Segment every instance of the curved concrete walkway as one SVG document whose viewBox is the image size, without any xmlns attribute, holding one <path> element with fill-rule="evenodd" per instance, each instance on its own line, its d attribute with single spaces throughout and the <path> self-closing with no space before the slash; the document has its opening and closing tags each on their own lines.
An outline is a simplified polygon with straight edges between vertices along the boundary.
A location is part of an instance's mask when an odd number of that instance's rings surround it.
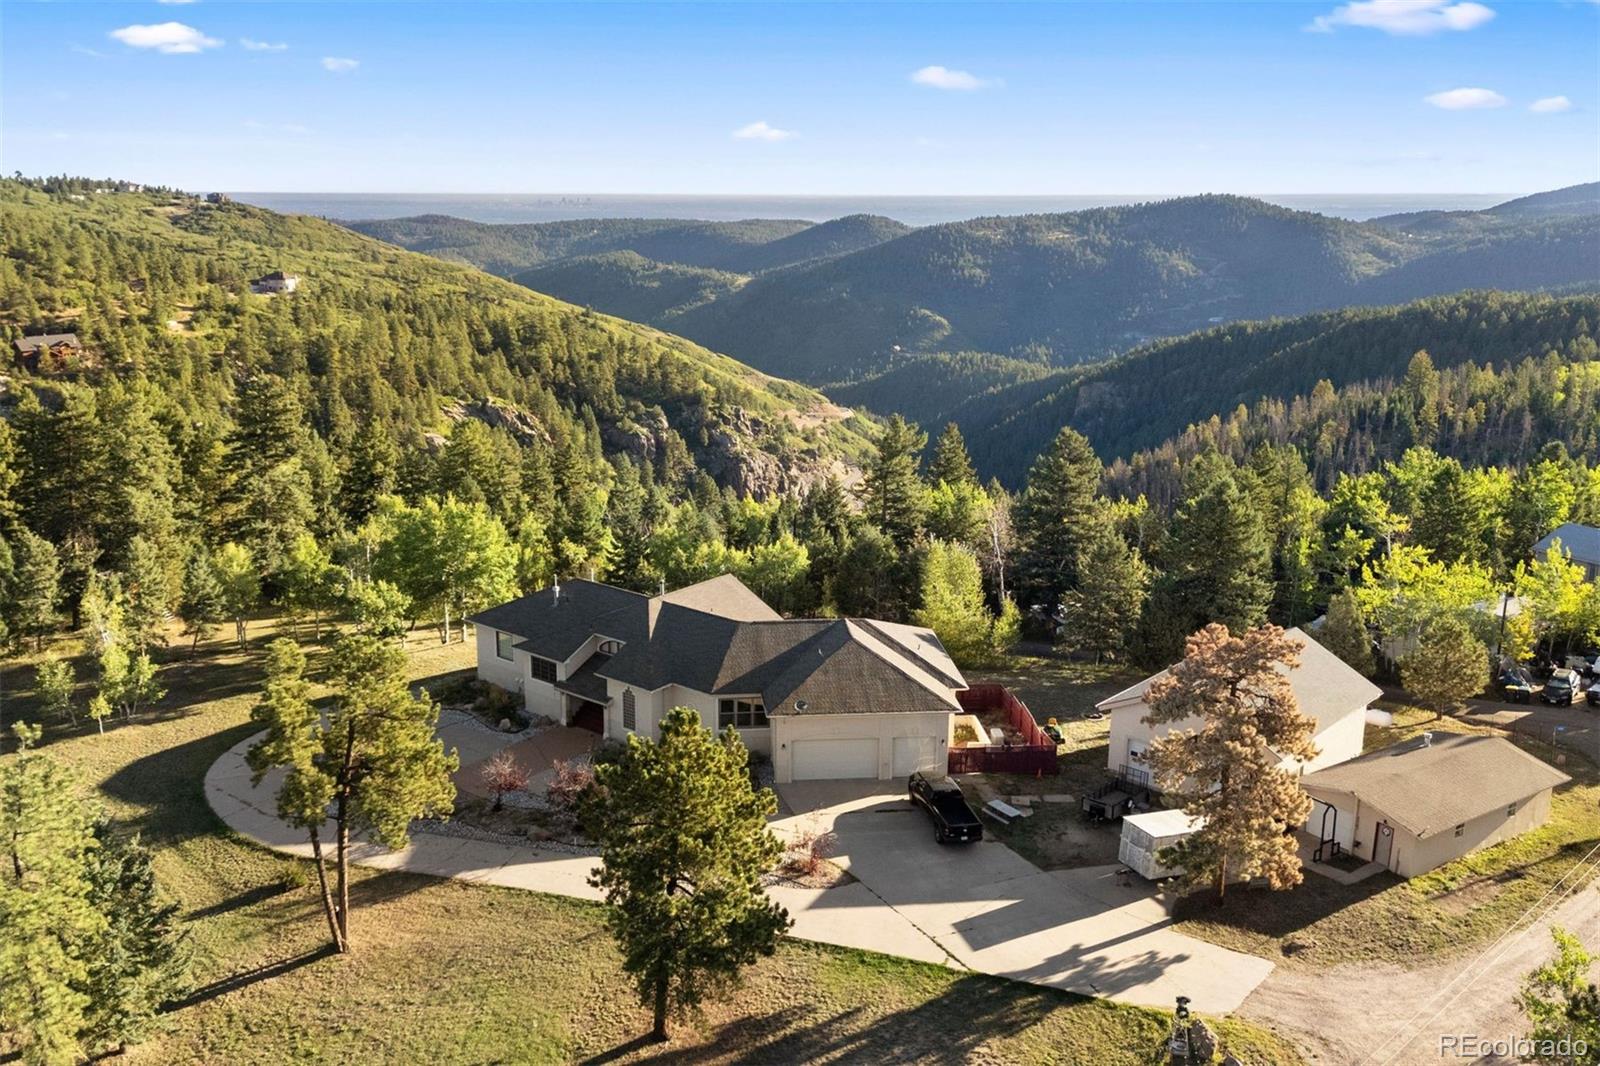
<svg viewBox="0 0 1600 1066">
<path fill-rule="evenodd" d="M 1213 1014 L 1231 1013 L 1272 969 L 1272 963 L 1175 933 L 1159 903 L 1115 884 L 1115 866 L 1045 873 L 996 842 L 958 849 L 934 846 L 922 816 L 887 782 L 841 782 L 785 787 L 784 801 L 799 814 L 772 823 L 781 836 L 809 827 L 832 829 L 840 840 L 835 860 L 857 879 L 827 890 L 777 884 L 768 891 L 792 916 L 794 937 L 951 966 L 1141 1005 L 1170 1007 L 1176 994 L 1190 995 L 1196 1009 Z M 520 846 L 419 832 L 406 848 L 392 852 L 372 842 L 357 843 L 352 856 L 357 864 L 594 900 L 602 895 L 587 882 L 597 859 L 530 843 Z M 304 834 L 277 819 L 274 797 L 283 773 L 275 770 L 253 788 L 244 755 L 256 736 L 227 751 L 205 775 L 207 802 L 232 829 L 267 848 L 309 859 L 311 850 Z M 487 746 L 493 737 L 463 737 L 468 746 Z"/>
</svg>

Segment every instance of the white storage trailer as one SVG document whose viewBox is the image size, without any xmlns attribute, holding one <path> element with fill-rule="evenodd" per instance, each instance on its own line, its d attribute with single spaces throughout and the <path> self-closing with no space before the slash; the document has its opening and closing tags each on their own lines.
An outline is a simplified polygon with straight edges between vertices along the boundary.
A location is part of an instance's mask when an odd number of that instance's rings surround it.
<svg viewBox="0 0 1600 1066">
<path fill-rule="evenodd" d="M 1183 872 L 1181 867 L 1169 867 L 1161 864 L 1158 857 L 1161 850 L 1177 843 L 1192 834 L 1204 824 L 1203 819 L 1193 818 L 1180 810 L 1172 809 L 1125 815 L 1122 820 L 1122 831 L 1119 846 L 1119 862 L 1148 879 L 1155 880 L 1173 876 Z"/>
</svg>

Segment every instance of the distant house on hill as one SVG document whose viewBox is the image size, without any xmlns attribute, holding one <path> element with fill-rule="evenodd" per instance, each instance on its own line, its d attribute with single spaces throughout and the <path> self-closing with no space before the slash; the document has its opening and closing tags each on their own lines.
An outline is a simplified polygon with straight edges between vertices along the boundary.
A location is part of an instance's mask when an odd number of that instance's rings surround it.
<svg viewBox="0 0 1600 1066">
<path fill-rule="evenodd" d="M 82 354 L 82 345 L 74 332 L 41 334 L 22 338 L 13 343 L 17 364 L 30 371 L 38 370 L 42 360 L 47 356 L 57 360 L 65 360 Z"/>
<path fill-rule="evenodd" d="M 299 283 L 298 276 L 287 274 L 280 270 L 263 276 L 254 280 L 251 284 L 252 291 L 261 294 L 291 293 L 295 291 Z"/>
<path fill-rule="evenodd" d="M 1600 528 L 1576 523 L 1564 523 L 1534 545 L 1532 554 L 1541 558 L 1558 540 L 1563 551 L 1569 555 L 1572 562 L 1583 567 L 1586 579 L 1594 581 L 1600 573 Z"/>
<path fill-rule="evenodd" d="M 217 192 L 211 192 L 205 198 L 207 203 L 215 205 L 221 205 L 229 203 L 230 199 L 225 193 Z"/>
</svg>

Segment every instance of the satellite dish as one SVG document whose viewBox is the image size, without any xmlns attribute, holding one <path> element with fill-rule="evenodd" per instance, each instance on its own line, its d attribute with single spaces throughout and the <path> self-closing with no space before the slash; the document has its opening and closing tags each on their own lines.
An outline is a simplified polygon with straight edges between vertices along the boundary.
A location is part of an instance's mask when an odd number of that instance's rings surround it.
<svg viewBox="0 0 1600 1066">
<path fill-rule="evenodd" d="M 794 703 L 795 709 L 800 712 L 805 712 L 809 707 L 808 701 L 801 699 L 797 699 Z"/>
</svg>

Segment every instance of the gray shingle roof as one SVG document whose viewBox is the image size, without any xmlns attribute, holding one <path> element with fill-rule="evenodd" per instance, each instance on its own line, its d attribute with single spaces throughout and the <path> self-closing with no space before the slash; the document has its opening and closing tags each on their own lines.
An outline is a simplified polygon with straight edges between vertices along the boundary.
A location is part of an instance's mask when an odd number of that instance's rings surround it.
<svg viewBox="0 0 1600 1066">
<path fill-rule="evenodd" d="M 546 658 L 565 661 L 595 634 L 623 641 L 623 647 L 609 658 L 594 656 L 564 684 L 582 683 L 586 689 L 570 689 L 587 698 L 602 699 L 605 678 L 651 692 L 673 684 L 715 695 L 761 695 L 769 714 L 951 711 L 959 708 L 953 692 L 967 684 L 931 630 L 863 619 L 783 619 L 736 578 L 726 575 L 652 598 L 584 580 L 562 584 L 559 599 L 550 588 L 471 616 L 471 621 L 518 635 L 516 647 Z"/>
<path fill-rule="evenodd" d="M 1555 541 L 1559 540 L 1564 551 L 1570 554 L 1573 561 L 1591 565 L 1600 565 L 1600 528 L 1576 523 L 1564 523 L 1534 545 L 1533 554 L 1542 556 Z"/>
<path fill-rule="evenodd" d="M 1302 646 L 1299 666 L 1289 673 L 1290 683 L 1301 711 L 1316 722 L 1314 732 L 1319 732 L 1357 708 L 1363 710 L 1382 695 L 1383 691 L 1298 628 L 1286 630 L 1286 635 Z M 1113 712 L 1131 705 L 1144 706 L 1144 697 L 1152 682 L 1170 672 L 1163 670 L 1096 704 L 1097 709 Z"/>
<path fill-rule="evenodd" d="M 1314 796 L 1325 792 L 1353 796 L 1419 837 L 1429 836 L 1532 797 L 1571 778 L 1498 736 L 1435 733 L 1431 744 L 1410 740 L 1303 776 L 1301 785 Z"/>
<path fill-rule="evenodd" d="M 605 679 L 597 675 L 596 671 L 608 661 L 610 656 L 597 653 L 584 662 L 582 666 L 566 679 L 555 683 L 556 688 L 576 695 L 584 699 L 603 704 L 610 701 Z"/>
<path fill-rule="evenodd" d="M 65 345 L 72 348 L 81 348 L 80 341 L 74 332 L 33 335 L 21 338 L 16 341 L 15 345 L 18 351 L 24 353 L 48 350 L 59 345 Z"/>
</svg>

